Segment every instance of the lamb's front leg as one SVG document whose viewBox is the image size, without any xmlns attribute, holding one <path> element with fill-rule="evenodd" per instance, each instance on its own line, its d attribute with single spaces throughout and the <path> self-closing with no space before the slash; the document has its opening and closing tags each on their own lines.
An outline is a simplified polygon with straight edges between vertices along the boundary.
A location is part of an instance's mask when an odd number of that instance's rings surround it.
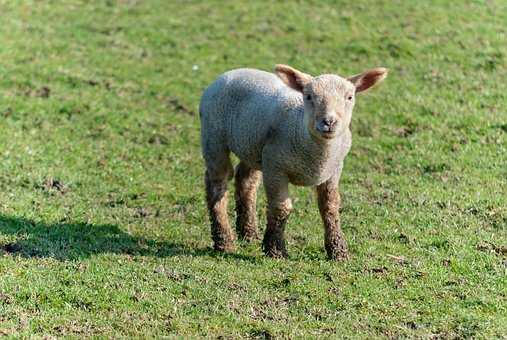
<svg viewBox="0 0 507 340">
<path fill-rule="evenodd" d="M 340 206 L 340 196 L 338 190 L 338 176 L 333 176 L 331 179 L 317 186 L 318 204 L 321 216 L 324 224 L 325 232 L 325 247 L 329 258 L 333 260 L 343 260 L 348 258 L 348 253 L 347 246 L 340 224 L 339 208 Z"/>
<path fill-rule="evenodd" d="M 262 175 L 268 202 L 267 221 L 267 225 L 263 241 L 263 249 L 266 255 L 272 257 L 286 257 L 288 256 L 284 234 L 285 225 L 292 209 L 292 204 L 288 194 L 288 179 L 284 176 L 266 171 Z"/>
</svg>

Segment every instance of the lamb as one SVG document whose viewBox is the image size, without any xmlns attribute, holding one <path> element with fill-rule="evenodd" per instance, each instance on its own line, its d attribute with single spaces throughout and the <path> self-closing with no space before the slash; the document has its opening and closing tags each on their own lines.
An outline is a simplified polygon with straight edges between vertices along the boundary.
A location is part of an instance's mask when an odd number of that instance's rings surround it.
<svg viewBox="0 0 507 340">
<path fill-rule="evenodd" d="M 386 68 L 375 68 L 348 78 L 327 74 L 313 77 L 286 65 L 276 65 L 275 74 L 259 70 L 246 68 L 229 71 L 218 77 L 204 92 L 200 103 L 201 137 L 202 152 L 206 167 L 205 177 L 206 197 L 211 223 L 212 238 L 215 250 L 228 252 L 233 250 L 236 237 L 229 224 L 227 213 L 227 182 L 234 176 L 235 181 L 236 221 L 236 230 L 239 237 L 247 241 L 256 240 L 258 236 L 255 206 L 257 189 L 262 176 L 268 203 L 266 228 L 263 240 L 263 252 L 269 257 L 288 257 L 284 235 L 285 225 L 292 209 L 288 188 L 289 184 L 316 187 L 319 208 L 325 231 L 325 247 L 328 257 L 333 260 L 342 260 L 348 258 L 347 245 L 340 225 L 339 212 L 340 198 L 338 187 L 344 160 L 351 146 L 351 133 L 349 127 L 355 100 L 355 94 L 363 92 L 385 78 L 387 74 Z M 234 171 L 230 159 L 230 152 L 234 153 L 240 160 Z"/>
</svg>

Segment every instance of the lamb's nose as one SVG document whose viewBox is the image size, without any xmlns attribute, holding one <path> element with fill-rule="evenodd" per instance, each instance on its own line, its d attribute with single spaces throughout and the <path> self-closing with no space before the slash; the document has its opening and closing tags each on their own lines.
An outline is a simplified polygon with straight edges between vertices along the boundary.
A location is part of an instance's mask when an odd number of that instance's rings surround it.
<svg viewBox="0 0 507 340">
<path fill-rule="evenodd" d="M 323 120 L 323 124 L 328 127 L 332 127 L 336 124 L 336 120 L 332 118 L 326 118 Z"/>
</svg>

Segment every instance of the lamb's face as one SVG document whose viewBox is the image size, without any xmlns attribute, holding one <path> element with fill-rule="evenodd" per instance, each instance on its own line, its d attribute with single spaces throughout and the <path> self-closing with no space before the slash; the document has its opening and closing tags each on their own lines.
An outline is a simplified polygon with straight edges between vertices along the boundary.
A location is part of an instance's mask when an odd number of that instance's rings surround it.
<svg viewBox="0 0 507 340">
<path fill-rule="evenodd" d="M 316 77 L 310 75 L 299 71 L 287 65 L 276 65 L 275 72 L 286 85 L 302 94 L 304 99 L 305 113 L 308 124 L 308 129 L 312 135 L 322 140 L 329 140 L 334 138 L 347 129 L 350 123 L 355 99 L 355 94 L 365 91 L 384 79 L 387 75 L 387 69 L 383 68 L 375 68 L 347 78 L 346 79 L 336 75 L 327 74 Z"/>
<path fill-rule="evenodd" d="M 331 139 L 339 135 L 349 127 L 352 115 L 352 111 L 354 106 L 356 89 L 353 83 L 342 77 L 335 75 L 323 75 L 310 79 L 312 80 L 303 87 L 303 94 L 305 106 L 305 114 L 307 115 L 308 127 L 311 134 L 318 138 L 326 139 Z"/>
</svg>

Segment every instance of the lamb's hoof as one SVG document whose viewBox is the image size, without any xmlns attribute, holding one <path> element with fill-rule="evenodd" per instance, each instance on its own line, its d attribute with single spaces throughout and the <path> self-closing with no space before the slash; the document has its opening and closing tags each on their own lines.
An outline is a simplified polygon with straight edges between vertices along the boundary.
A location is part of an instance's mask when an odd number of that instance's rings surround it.
<svg viewBox="0 0 507 340">
<path fill-rule="evenodd" d="M 256 241 L 260 239 L 260 235 L 256 232 L 246 232 L 244 233 L 239 233 L 239 239 L 244 242 L 249 243 Z"/>
<path fill-rule="evenodd" d="M 272 258 L 281 258 L 279 259 L 287 258 L 288 256 L 288 254 L 286 250 L 274 249 L 269 249 L 271 250 L 266 250 L 264 251 L 266 256 Z"/>
<path fill-rule="evenodd" d="M 288 257 L 288 253 L 285 246 L 284 242 L 275 240 L 275 241 L 268 242 L 264 242 L 263 247 L 264 252 L 266 256 L 273 258 L 286 258 Z"/>
<path fill-rule="evenodd" d="M 215 243 L 214 246 L 214 250 L 217 251 L 226 253 L 230 253 L 234 251 L 235 249 L 234 243 L 232 241 L 230 242 L 225 242 Z"/>
<path fill-rule="evenodd" d="M 333 242 L 326 242 L 325 247 L 327 253 L 328 259 L 336 261 L 344 261 L 349 259 L 350 258 L 347 245 L 345 241 L 342 239 L 338 239 Z"/>
<path fill-rule="evenodd" d="M 327 253 L 329 261 L 330 260 L 340 262 L 345 261 L 350 259 L 350 255 L 349 255 L 348 251 L 343 251 L 339 250 L 341 251 L 328 251 Z"/>
<path fill-rule="evenodd" d="M 242 223 L 241 221 L 237 221 L 236 227 L 236 231 L 239 240 L 249 243 L 260 239 L 260 236 L 258 232 L 257 225 L 256 223 Z"/>
</svg>

